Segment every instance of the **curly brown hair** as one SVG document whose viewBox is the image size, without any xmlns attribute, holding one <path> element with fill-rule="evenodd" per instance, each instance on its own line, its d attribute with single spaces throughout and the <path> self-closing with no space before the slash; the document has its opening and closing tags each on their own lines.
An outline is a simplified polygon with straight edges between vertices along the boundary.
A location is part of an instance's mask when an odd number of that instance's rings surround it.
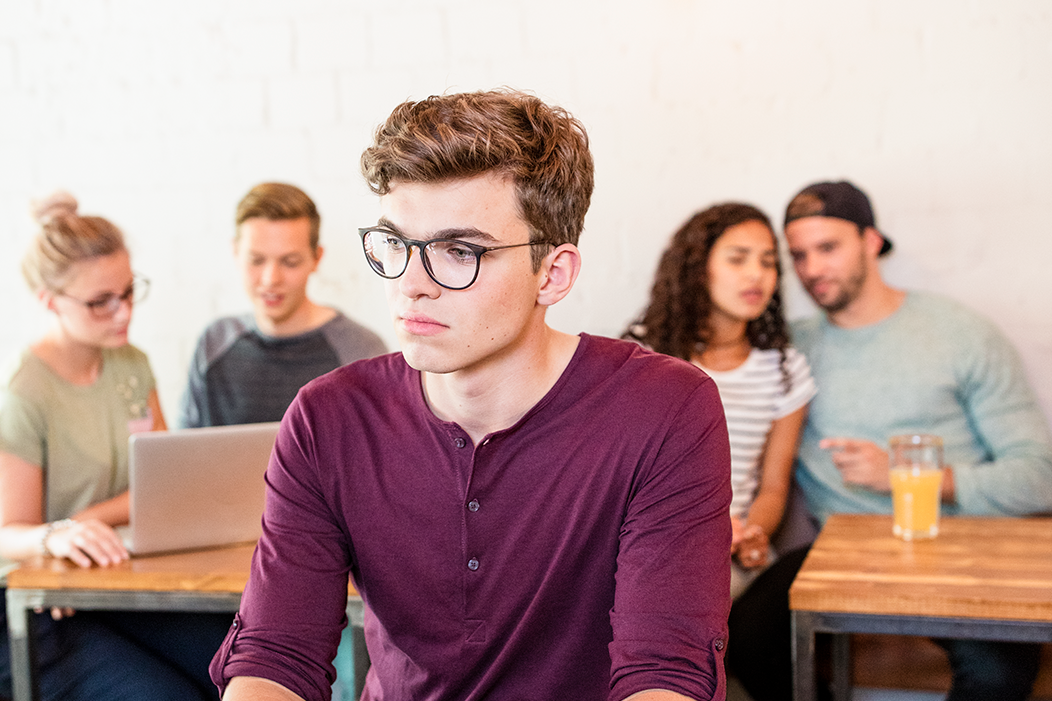
<svg viewBox="0 0 1052 701">
<path fill-rule="evenodd" d="M 432 183 L 495 172 L 510 178 L 515 185 L 522 217 L 530 228 L 530 241 L 557 246 L 566 243 L 577 244 L 594 185 L 593 163 L 584 126 L 564 110 L 548 105 L 533 95 L 505 90 L 432 96 L 419 102 L 408 101 L 398 106 L 376 131 L 373 145 L 363 151 L 360 168 L 371 189 L 380 196 L 389 193 L 392 181 Z M 532 249 L 535 270 L 548 252 L 545 246 Z"/>
<path fill-rule="evenodd" d="M 768 217 L 754 206 L 740 203 L 717 204 L 694 215 L 673 236 L 659 263 L 648 306 L 638 320 L 629 327 L 622 337 L 638 341 L 659 352 L 689 361 L 705 347 L 711 335 L 709 320 L 713 305 L 708 287 L 708 261 L 715 243 L 729 227 L 756 220 L 771 229 L 777 253 L 778 244 Z M 782 271 L 780 260 L 776 259 L 778 283 L 768 305 L 760 317 L 747 323 L 746 335 L 752 347 L 760 349 L 776 349 L 780 351 L 783 379 L 788 382 L 785 360 L 790 338 L 783 312 L 780 284 Z"/>
</svg>

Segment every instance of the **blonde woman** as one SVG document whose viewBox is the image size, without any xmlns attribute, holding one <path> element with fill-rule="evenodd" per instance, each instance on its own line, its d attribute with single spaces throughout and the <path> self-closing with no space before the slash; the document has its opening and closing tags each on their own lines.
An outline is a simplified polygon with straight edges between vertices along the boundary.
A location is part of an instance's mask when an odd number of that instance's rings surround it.
<svg viewBox="0 0 1052 701">
<path fill-rule="evenodd" d="M 114 528 L 129 521 L 127 447 L 132 432 L 166 429 L 147 356 L 127 342 L 134 304 L 146 294 L 147 281 L 134 274 L 121 232 L 105 218 L 78 215 L 76 200 L 59 192 L 38 205 L 35 212 L 40 228 L 22 265 L 26 280 L 53 322 L 50 329 L 5 367 L 0 378 L 0 565 L 4 574 L 21 561 L 41 554 L 67 558 L 82 567 L 114 565 L 130 557 Z M 203 654 L 198 675 L 190 658 L 181 659 L 179 650 L 167 656 L 164 628 L 177 618 L 115 614 L 58 611 L 37 615 L 34 626 L 41 699 L 58 699 L 209 698 L 205 672 L 208 656 Z M 210 626 L 220 635 L 226 624 L 220 619 L 195 619 L 177 635 L 185 643 L 185 629 L 207 646 L 211 644 Z M 0 649 L 0 696 L 11 695 L 6 634 Z"/>
</svg>

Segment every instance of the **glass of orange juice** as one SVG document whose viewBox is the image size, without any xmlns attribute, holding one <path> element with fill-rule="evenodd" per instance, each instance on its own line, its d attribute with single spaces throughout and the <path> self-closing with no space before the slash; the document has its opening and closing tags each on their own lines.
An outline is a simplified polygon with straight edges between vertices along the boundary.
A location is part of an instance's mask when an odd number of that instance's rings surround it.
<svg viewBox="0 0 1052 701">
<path fill-rule="evenodd" d="M 938 531 L 943 459 L 943 443 L 941 437 L 927 434 L 910 434 L 890 437 L 890 476 L 894 516 L 892 533 L 908 541 L 935 537 Z"/>
</svg>

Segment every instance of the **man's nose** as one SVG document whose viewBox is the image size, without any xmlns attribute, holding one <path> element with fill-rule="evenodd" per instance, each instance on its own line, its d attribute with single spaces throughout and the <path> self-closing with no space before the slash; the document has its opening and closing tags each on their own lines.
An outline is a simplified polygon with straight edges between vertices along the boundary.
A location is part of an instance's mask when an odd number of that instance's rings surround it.
<svg viewBox="0 0 1052 701">
<path fill-rule="evenodd" d="M 280 281 L 281 277 L 280 265 L 277 262 L 265 264 L 262 269 L 261 280 L 266 284 L 271 284 Z"/>
<path fill-rule="evenodd" d="M 403 273 L 398 279 L 399 289 L 406 297 L 414 298 L 423 295 L 437 297 L 437 291 L 441 289 L 431 277 L 424 265 L 423 256 L 417 247 L 411 245 L 407 252 L 408 259 L 406 267 Z"/>
</svg>

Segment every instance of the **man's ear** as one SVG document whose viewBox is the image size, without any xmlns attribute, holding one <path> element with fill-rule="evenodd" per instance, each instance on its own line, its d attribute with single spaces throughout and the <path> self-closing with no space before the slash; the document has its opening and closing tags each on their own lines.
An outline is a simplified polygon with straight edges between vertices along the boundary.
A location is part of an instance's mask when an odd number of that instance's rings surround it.
<svg viewBox="0 0 1052 701">
<path fill-rule="evenodd" d="M 579 274 L 581 266 L 581 257 L 579 249 L 573 244 L 565 243 L 555 248 L 545 257 L 539 273 L 542 277 L 538 293 L 538 304 L 545 306 L 551 306 L 563 299 L 571 290 Z"/>
<path fill-rule="evenodd" d="M 875 227 L 866 227 L 863 231 L 863 235 L 867 251 L 874 260 L 879 257 L 881 248 L 883 247 L 884 241 L 883 237 Z"/>
</svg>

